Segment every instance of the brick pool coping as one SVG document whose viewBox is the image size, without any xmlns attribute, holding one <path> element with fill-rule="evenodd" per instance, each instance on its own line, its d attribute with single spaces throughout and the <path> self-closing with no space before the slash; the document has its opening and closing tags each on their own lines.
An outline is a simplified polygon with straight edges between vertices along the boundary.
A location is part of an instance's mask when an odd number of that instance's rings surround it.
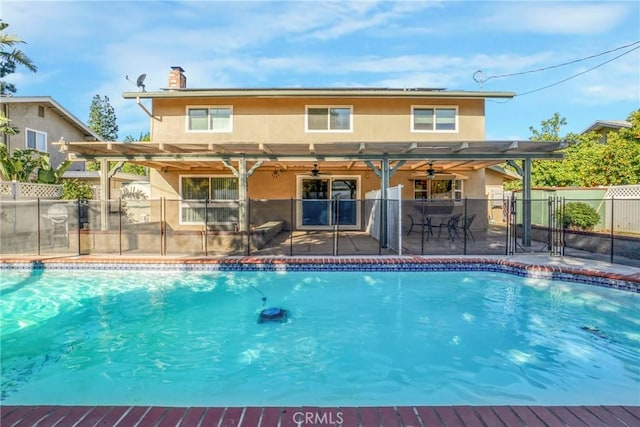
<svg viewBox="0 0 640 427">
<path fill-rule="evenodd" d="M 188 258 L 71 256 L 72 257 L 0 257 L 0 269 L 80 269 L 119 270 L 170 270 L 193 271 L 485 271 L 506 273 L 526 277 L 576 282 L 640 293 L 640 272 L 624 273 L 585 268 L 529 263 L 493 257 L 436 257 L 414 256 L 353 256 L 323 257 L 240 256 L 215 258 Z"/>
<path fill-rule="evenodd" d="M 350 407 L 346 408 L 324 407 L 285 408 L 269 407 L 210 407 L 102 406 L 0 406 L 0 426 L 55 426 L 88 425 L 123 426 L 138 425 L 177 426 L 294 426 L 317 425 L 425 427 L 472 426 L 640 426 L 640 406 L 459 406 Z M 496 271 L 530 277 L 558 279 L 609 287 L 640 293 L 640 273 L 625 274 L 591 269 L 520 262 L 504 259 L 477 257 L 423 257 L 419 256 L 389 257 L 250 257 L 198 258 L 115 257 L 0 257 L 0 269 L 100 269 L 155 270 L 159 269 L 193 271 L 217 270 L 222 271 L 321 271 Z M 296 422 L 307 414 L 318 417 L 313 424 Z"/>
<path fill-rule="evenodd" d="M 640 426 L 640 406 L 466 406 L 453 406 L 348 407 L 339 408 L 335 407 L 210 407 L 98 406 L 6 406 L 0 407 L 1 426 L 122 426 L 169 426 L 284 427 L 303 426 L 422 427 L 449 427 L 470 426 L 487 427 L 545 426 L 549 427 L 572 426 Z"/>
</svg>

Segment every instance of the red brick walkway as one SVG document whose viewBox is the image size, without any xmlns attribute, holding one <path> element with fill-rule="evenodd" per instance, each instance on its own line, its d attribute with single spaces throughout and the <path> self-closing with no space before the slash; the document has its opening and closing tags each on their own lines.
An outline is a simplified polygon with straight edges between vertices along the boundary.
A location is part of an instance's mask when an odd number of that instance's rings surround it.
<svg viewBox="0 0 640 427">
<path fill-rule="evenodd" d="M 640 427 L 640 406 L 473 406 L 325 408 L 305 407 L 301 408 L 251 407 L 210 408 L 126 407 L 99 406 L 91 407 L 53 406 L 1 406 L 0 411 L 1 427 L 24 426 L 48 427 L 87 426 L 143 426 L 262 427 L 314 426 L 377 427 L 423 427 L 476 426 L 480 427 L 545 426 L 551 427 L 570 426 L 589 426 Z"/>
</svg>

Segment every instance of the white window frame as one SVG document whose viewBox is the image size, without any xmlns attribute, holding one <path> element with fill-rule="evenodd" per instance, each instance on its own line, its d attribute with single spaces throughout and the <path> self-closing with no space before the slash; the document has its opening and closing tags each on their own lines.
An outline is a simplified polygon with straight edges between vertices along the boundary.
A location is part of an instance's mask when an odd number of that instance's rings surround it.
<svg viewBox="0 0 640 427">
<path fill-rule="evenodd" d="M 305 105 L 305 133 L 353 133 L 353 118 L 354 116 L 353 105 Z M 309 109 L 327 109 L 327 117 L 328 119 L 330 109 L 349 109 L 349 129 L 309 129 Z M 327 124 L 329 126 L 330 122 L 329 120 Z"/>
<path fill-rule="evenodd" d="M 179 204 L 178 208 L 179 212 L 179 225 L 204 225 L 206 221 L 185 221 L 183 218 L 183 208 L 194 208 L 205 207 L 204 202 L 192 202 L 186 201 L 183 197 L 183 178 L 207 178 L 209 181 L 213 178 L 217 178 L 234 179 L 238 180 L 238 178 L 232 175 L 224 175 L 220 174 L 210 175 L 187 174 L 178 176 L 179 196 Z M 228 199 L 208 199 L 209 203 L 215 203 L 217 207 L 225 207 L 223 205 L 228 204 L 228 207 L 234 207 L 239 209 L 239 199 L 232 200 Z M 236 224 L 233 222 L 219 222 L 215 224 L 231 225 Z M 209 194 L 211 190 L 209 186 Z"/>
<path fill-rule="evenodd" d="M 456 105 L 412 105 L 411 109 L 410 124 L 410 131 L 417 133 L 459 133 L 459 107 Z M 433 129 L 415 129 L 415 110 L 430 109 L 434 110 L 433 117 Z M 454 129 L 437 129 L 437 110 L 455 110 Z"/>
<path fill-rule="evenodd" d="M 453 176 L 446 176 L 430 178 L 424 177 L 426 178 L 413 179 L 413 196 L 414 200 L 427 200 L 432 201 L 449 200 L 453 200 L 456 205 L 462 203 L 464 196 L 464 180 L 456 176 L 452 175 Z M 431 186 L 429 186 L 426 191 L 427 199 L 417 198 L 416 197 L 417 192 L 416 187 L 416 181 L 420 181 L 452 181 L 452 188 L 450 194 L 451 199 L 435 199 L 431 197 Z M 424 190 L 420 190 L 421 192 Z"/>
<path fill-rule="evenodd" d="M 29 132 L 31 132 L 35 133 L 36 137 L 35 145 L 36 145 L 33 149 L 43 152 L 47 152 L 48 146 L 48 136 L 46 132 L 40 131 L 33 129 L 29 128 L 25 128 L 25 148 L 29 149 L 32 148 L 28 146 L 28 140 Z M 42 135 L 44 138 L 44 145 L 43 149 L 38 148 L 38 144 L 37 137 L 38 135 Z"/>
<path fill-rule="evenodd" d="M 188 105 L 185 109 L 185 128 L 187 133 L 229 133 L 233 132 L 233 119 L 234 113 L 232 105 Z M 229 125 L 227 129 L 210 129 L 211 124 L 210 109 L 229 109 L 230 112 Z M 207 130 L 196 130 L 190 129 L 190 116 L 189 114 L 190 110 L 196 110 L 199 109 L 207 109 Z"/>
</svg>

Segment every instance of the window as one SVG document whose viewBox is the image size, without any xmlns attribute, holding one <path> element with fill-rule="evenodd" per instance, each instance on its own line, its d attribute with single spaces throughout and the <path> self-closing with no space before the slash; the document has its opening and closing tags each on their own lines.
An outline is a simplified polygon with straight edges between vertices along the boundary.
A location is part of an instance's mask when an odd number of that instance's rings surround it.
<svg viewBox="0 0 640 427">
<path fill-rule="evenodd" d="M 47 151 L 47 135 L 46 133 L 26 128 L 26 148 L 33 149 L 45 152 Z"/>
<path fill-rule="evenodd" d="M 238 208 L 238 180 L 234 177 L 196 176 L 180 176 L 181 207 L 180 212 L 180 224 L 204 224 L 206 219 L 207 224 L 237 224 L 239 219 Z"/>
<path fill-rule="evenodd" d="M 188 131 L 215 132 L 232 132 L 232 107 L 224 106 L 217 106 L 215 107 L 189 107 L 187 113 L 187 125 Z"/>
<path fill-rule="evenodd" d="M 39 106 L 38 107 L 38 116 L 44 118 L 45 116 L 45 107 L 41 105 Z"/>
<path fill-rule="evenodd" d="M 413 107 L 412 120 L 412 131 L 423 132 L 452 132 L 457 131 L 457 107 Z"/>
<path fill-rule="evenodd" d="M 440 200 L 451 200 L 460 201 L 463 197 L 463 187 L 462 180 L 458 179 L 426 179 L 422 180 L 414 180 L 414 198 L 417 199 Z"/>
<path fill-rule="evenodd" d="M 325 131 L 340 132 L 344 132 L 351 131 L 352 127 L 352 107 L 307 107 L 306 122 L 306 130 L 312 132 L 321 132 Z"/>
</svg>

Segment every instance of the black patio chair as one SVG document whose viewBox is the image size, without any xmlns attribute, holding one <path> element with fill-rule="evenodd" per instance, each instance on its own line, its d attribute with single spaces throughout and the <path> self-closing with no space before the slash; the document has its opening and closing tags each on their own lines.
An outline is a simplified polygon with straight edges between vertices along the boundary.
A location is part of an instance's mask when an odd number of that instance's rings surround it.
<svg viewBox="0 0 640 427">
<path fill-rule="evenodd" d="M 414 226 L 426 227 L 425 228 L 427 233 L 427 237 L 428 239 L 429 235 L 433 236 L 433 233 L 432 226 L 430 218 L 429 218 L 425 216 L 422 221 L 420 221 L 416 219 L 414 219 L 414 215 L 408 214 L 408 216 L 410 220 L 410 225 L 409 229 L 407 233 L 407 237 L 412 231 Z"/>
<path fill-rule="evenodd" d="M 458 225 L 458 228 L 464 232 L 465 236 L 471 236 L 472 240 L 475 241 L 475 239 L 471 231 L 471 226 L 475 218 L 475 214 L 471 214 L 473 215 L 467 216 L 462 218 Z"/>
<path fill-rule="evenodd" d="M 460 220 L 462 214 L 457 214 L 452 216 L 445 222 L 443 222 L 437 226 L 439 228 L 438 233 L 438 240 L 441 236 L 442 228 L 446 228 L 448 234 L 447 239 L 455 240 L 455 237 L 461 238 L 457 231 Z"/>
</svg>

